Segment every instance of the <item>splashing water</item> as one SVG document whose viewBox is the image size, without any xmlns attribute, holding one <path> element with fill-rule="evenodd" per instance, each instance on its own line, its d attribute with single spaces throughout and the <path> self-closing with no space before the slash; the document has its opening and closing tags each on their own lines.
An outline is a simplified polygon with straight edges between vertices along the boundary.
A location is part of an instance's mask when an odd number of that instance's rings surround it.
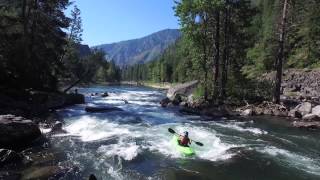
<svg viewBox="0 0 320 180">
<path fill-rule="evenodd" d="M 59 111 L 66 121 L 64 128 L 68 134 L 54 136 L 52 140 L 55 147 L 68 153 L 67 161 L 72 163 L 88 174 L 93 173 L 100 179 L 193 179 L 209 177 L 216 179 L 285 179 L 293 176 L 297 179 L 315 179 L 320 178 L 320 161 L 317 154 L 312 153 L 320 150 L 318 145 L 309 143 L 308 150 L 302 146 L 307 141 L 312 141 L 319 136 L 303 139 L 294 138 L 293 135 L 300 133 L 299 137 L 310 136 L 284 127 L 273 127 L 265 122 L 256 122 L 252 121 L 242 122 L 234 119 L 214 121 L 205 121 L 201 116 L 189 116 L 180 114 L 177 108 L 169 109 L 161 108 L 158 103 L 164 96 L 164 92 L 146 88 L 119 86 L 121 87 L 105 87 L 85 88 L 78 90 L 85 94 L 108 91 L 110 96 L 104 98 L 87 96 L 86 100 L 88 105 L 95 106 L 114 106 L 125 110 L 116 112 L 89 114 L 83 111 L 84 106 L 77 106 Z M 196 155 L 192 157 L 185 157 L 178 152 L 170 142 L 172 135 L 168 132 L 168 128 L 173 128 L 176 132 L 181 133 L 185 131 L 189 131 L 189 137 L 204 144 L 201 148 L 194 143 L 190 146 L 195 150 Z M 50 132 L 46 128 L 43 132 Z"/>
</svg>

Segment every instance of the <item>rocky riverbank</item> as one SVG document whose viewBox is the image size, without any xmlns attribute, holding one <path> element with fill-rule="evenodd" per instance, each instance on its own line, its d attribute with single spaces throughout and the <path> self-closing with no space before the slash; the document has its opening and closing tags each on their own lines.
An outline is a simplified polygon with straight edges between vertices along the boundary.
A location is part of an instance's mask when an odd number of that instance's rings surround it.
<svg viewBox="0 0 320 180">
<path fill-rule="evenodd" d="M 169 89 L 167 93 L 167 98 L 163 99 L 160 103 L 162 107 L 179 106 L 181 107 L 180 111 L 183 113 L 188 113 L 214 117 L 239 116 L 252 116 L 267 115 L 283 117 L 290 121 L 293 127 L 309 129 L 320 129 L 320 70 L 300 70 L 293 69 L 284 71 L 283 78 L 281 101 L 281 104 L 275 104 L 266 101 L 253 104 L 249 104 L 244 101 L 242 106 L 236 106 L 228 103 L 218 106 L 211 105 L 207 102 L 201 99 L 197 99 L 193 98 L 193 92 L 197 85 L 197 81 L 190 82 L 178 85 Z M 263 75 L 263 80 L 269 80 L 273 79 L 274 73 Z"/>
<path fill-rule="evenodd" d="M 52 178 L 67 177 L 69 172 L 73 171 L 74 167 L 62 166 L 54 163 L 55 155 L 49 152 L 47 152 L 50 141 L 48 141 L 48 137 L 41 133 L 39 126 L 52 128 L 52 133 L 61 132 L 62 124 L 59 122 L 60 118 L 55 115 L 54 111 L 57 109 L 76 104 L 81 104 L 85 102 L 84 96 L 76 92 L 67 94 L 58 92 L 51 92 L 28 90 L 18 90 L 1 87 L 0 90 L 0 179 L 45 179 Z M 39 162 L 46 162 L 48 163 L 39 164 Z M 25 169 L 25 171 L 21 171 L 20 169 Z"/>
</svg>

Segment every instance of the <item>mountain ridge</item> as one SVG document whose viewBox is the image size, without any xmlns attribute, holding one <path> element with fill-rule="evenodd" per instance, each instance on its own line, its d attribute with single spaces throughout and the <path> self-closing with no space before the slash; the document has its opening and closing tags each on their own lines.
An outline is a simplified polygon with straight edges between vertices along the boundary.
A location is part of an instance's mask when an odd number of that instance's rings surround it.
<svg viewBox="0 0 320 180">
<path fill-rule="evenodd" d="M 112 60 L 119 66 L 124 66 L 144 63 L 149 62 L 153 60 L 162 53 L 165 49 L 176 41 L 181 35 L 180 30 L 176 29 L 165 29 L 140 38 L 138 38 L 107 44 L 103 44 L 92 47 L 99 49 L 103 51 L 107 54 L 108 59 Z"/>
</svg>

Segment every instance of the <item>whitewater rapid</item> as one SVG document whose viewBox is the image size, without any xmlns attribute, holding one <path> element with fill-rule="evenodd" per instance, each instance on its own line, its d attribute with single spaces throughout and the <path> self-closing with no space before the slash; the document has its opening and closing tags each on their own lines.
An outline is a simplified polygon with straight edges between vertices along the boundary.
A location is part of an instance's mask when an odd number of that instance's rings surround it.
<svg viewBox="0 0 320 180">
<path fill-rule="evenodd" d="M 64 118 L 65 122 L 64 129 L 68 133 L 55 135 L 56 141 L 54 146 L 61 147 L 67 146 L 68 160 L 83 169 L 90 167 L 101 177 L 116 179 L 134 179 L 135 177 L 151 179 L 156 179 L 157 175 L 148 174 L 156 170 L 148 170 L 145 164 L 156 163 L 153 156 L 165 159 L 169 162 L 174 162 L 180 159 L 190 159 L 190 161 L 214 163 L 231 161 L 244 153 L 253 152 L 262 157 L 274 158 L 278 166 L 289 166 L 294 169 L 315 175 L 320 177 L 320 160 L 287 150 L 284 145 L 299 146 L 294 142 L 285 137 L 281 140 L 266 128 L 256 127 L 254 121 L 240 121 L 233 119 L 219 119 L 215 121 L 201 121 L 202 117 L 198 116 L 189 116 L 180 114 L 177 108 L 165 109 L 160 107 L 159 100 L 164 97 L 164 93 L 159 90 L 124 87 L 106 88 L 93 88 L 79 89 L 87 94 L 86 98 L 87 104 L 65 109 L 59 112 Z M 172 135 L 168 132 L 168 128 L 174 128 L 179 134 L 187 130 L 193 140 L 203 142 L 203 147 L 191 144 L 196 152 L 196 156 L 187 158 L 176 151 L 170 142 Z M 124 112 L 116 112 L 89 114 L 83 110 L 85 106 L 107 106 L 123 108 Z M 106 91 L 110 92 L 108 97 L 91 96 L 90 93 Z M 278 144 L 271 143 L 274 141 L 282 141 Z M 133 165 L 138 164 L 139 169 Z M 148 160 L 149 156 L 153 160 Z M 160 165 L 152 165 L 157 167 Z"/>
</svg>

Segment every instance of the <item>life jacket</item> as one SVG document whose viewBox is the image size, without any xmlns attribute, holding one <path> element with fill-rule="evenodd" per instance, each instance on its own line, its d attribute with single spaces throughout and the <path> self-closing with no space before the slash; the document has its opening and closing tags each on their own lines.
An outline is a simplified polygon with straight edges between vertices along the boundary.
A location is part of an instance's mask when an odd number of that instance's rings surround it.
<svg viewBox="0 0 320 180">
<path fill-rule="evenodd" d="M 188 145 L 190 141 L 190 139 L 189 138 L 184 136 L 181 140 L 180 143 L 182 146 L 188 146 Z"/>
</svg>

